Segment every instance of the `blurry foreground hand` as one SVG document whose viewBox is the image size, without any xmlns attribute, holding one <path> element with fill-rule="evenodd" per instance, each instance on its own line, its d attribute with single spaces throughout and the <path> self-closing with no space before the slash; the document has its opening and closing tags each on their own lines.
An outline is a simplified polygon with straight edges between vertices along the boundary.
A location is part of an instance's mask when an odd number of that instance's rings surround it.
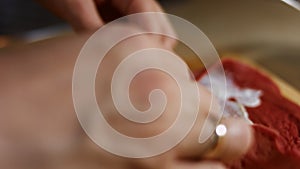
<svg viewBox="0 0 300 169">
<path fill-rule="evenodd" d="M 209 110 L 211 94 L 199 85 L 201 101 L 200 111 L 194 127 L 188 136 L 178 146 L 163 154 L 155 157 L 144 159 L 136 159 L 124 158 L 113 155 L 101 149 L 89 139 L 80 126 L 73 108 L 71 91 L 72 87 L 72 73 L 78 52 L 86 38 L 75 37 L 52 40 L 35 44 L 17 49 L 2 51 L 0 61 L 1 66 L 0 77 L 0 108 L 0 168 L 20 169 L 47 168 L 107 168 L 111 169 L 118 168 L 127 169 L 131 168 L 146 169 L 205 169 L 210 168 L 215 169 L 224 168 L 220 162 L 212 162 L 204 157 L 203 147 L 198 143 L 198 137 L 204 120 Z M 110 84 L 113 72 L 118 64 L 129 54 L 138 50 L 148 48 L 161 48 L 162 45 L 158 44 L 153 35 L 140 35 L 128 39 L 115 46 L 104 59 L 96 80 L 96 93 L 99 104 L 104 112 L 107 121 L 117 130 L 126 135 L 134 137 L 147 137 L 159 134 L 170 126 L 176 117 L 180 103 L 180 95 L 179 88 L 171 77 L 157 70 L 148 70 L 136 76 L 130 87 L 130 97 L 133 105 L 142 110 L 149 108 L 148 95 L 151 90 L 158 88 L 165 92 L 168 103 L 162 116 L 152 123 L 143 125 L 129 122 L 120 116 L 113 105 L 110 90 Z M 244 121 L 233 119 L 226 119 L 222 122 L 228 126 L 228 132 L 226 138 L 218 151 L 211 155 L 208 159 L 225 160 L 234 160 L 244 154 L 250 146 L 252 137 L 250 128 Z M 139 29 L 131 26 L 117 26 L 113 28 L 120 33 L 124 33 Z M 98 49 L 108 39 L 114 35 L 108 33 L 99 44 Z M 184 83 L 183 88 L 188 87 L 190 83 L 197 83 L 191 80 Z M 164 63 L 165 58 L 161 57 L 157 62 Z M 111 143 L 118 146 L 118 139 Z M 183 113 L 189 113 L 188 107 Z M 143 148 L 151 150 L 151 146 Z M 88 106 L 85 111 L 90 111 Z M 106 133 L 102 133 L 104 138 Z"/>
<path fill-rule="evenodd" d="M 79 32 L 94 31 L 103 26 L 106 22 L 111 21 L 120 17 L 132 14 L 144 12 L 163 12 L 163 11 L 159 4 L 154 0 L 36 0 L 39 2 L 51 11 L 71 24 L 75 30 Z M 148 31 L 173 32 L 171 25 L 165 17 L 146 17 L 141 19 L 144 21 L 142 22 L 147 23 L 142 26 L 142 28 Z M 169 47 L 174 45 L 174 41 L 169 39 L 169 40 L 164 41 L 164 44 Z"/>
</svg>

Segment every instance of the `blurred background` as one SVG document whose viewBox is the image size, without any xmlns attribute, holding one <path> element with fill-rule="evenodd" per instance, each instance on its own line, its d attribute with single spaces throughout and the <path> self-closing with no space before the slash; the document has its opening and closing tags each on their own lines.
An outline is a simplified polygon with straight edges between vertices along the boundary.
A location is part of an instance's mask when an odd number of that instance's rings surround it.
<svg viewBox="0 0 300 169">
<path fill-rule="evenodd" d="M 217 49 L 219 53 L 235 53 L 252 59 L 284 80 L 299 90 L 300 87 L 300 12 L 278 0 L 228 0 L 224 1 L 216 0 L 159 0 L 167 13 L 174 14 L 187 20 L 199 27 L 210 39 Z M 63 21 L 50 13 L 42 7 L 32 0 L 1 0 L 0 11 L 0 49 L 9 46 L 20 44 L 29 43 L 69 33 L 73 30 Z"/>
</svg>

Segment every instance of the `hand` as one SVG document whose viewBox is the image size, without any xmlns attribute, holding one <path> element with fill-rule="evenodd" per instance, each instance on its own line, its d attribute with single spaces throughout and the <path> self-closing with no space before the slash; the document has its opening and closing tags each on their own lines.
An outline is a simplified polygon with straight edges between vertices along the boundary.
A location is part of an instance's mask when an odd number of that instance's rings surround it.
<svg viewBox="0 0 300 169">
<path fill-rule="evenodd" d="M 114 72 L 123 59 L 134 52 L 144 49 L 155 48 L 162 48 L 155 41 L 152 35 L 140 35 L 125 40 L 115 46 L 111 50 L 101 64 L 102 68 L 98 70 L 99 75 L 96 82 L 99 92 L 97 96 L 99 105 L 106 115 L 106 119 L 115 129 L 124 134 L 134 137 L 148 137 L 160 134 L 171 126 L 177 116 L 178 108 L 180 104 L 180 93 L 175 81 L 168 75 L 156 70 L 148 70 L 138 74 L 132 82 L 129 90 L 132 103 L 138 110 L 147 110 L 150 106 L 148 98 L 150 92 L 154 89 L 160 89 L 166 93 L 168 103 L 165 110 L 160 118 L 149 124 L 138 124 L 129 122 L 119 115 L 117 110 L 113 105 L 111 94 L 111 79 Z M 173 168 L 178 165 L 184 168 L 193 166 L 201 168 L 204 159 L 217 159 L 223 161 L 230 161 L 240 157 L 247 151 L 251 144 L 252 138 L 250 126 L 245 121 L 236 119 L 223 119 L 222 123 L 226 124 L 228 131 L 223 143 L 218 145 L 216 151 L 206 154 L 204 145 L 198 144 L 198 139 L 203 123 L 207 116 L 210 105 L 211 95 L 203 86 L 198 85 L 201 103 L 199 113 L 194 127 L 188 136 L 176 147 L 163 155 L 143 160 L 136 160 L 130 161 L 135 165 L 141 165 L 146 168 Z M 125 27 L 114 27 L 114 31 L 122 34 L 137 28 Z M 166 57 L 162 56 L 154 61 L 167 64 L 164 66 L 176 66 L 167 62 Z M 189 88 L 191 83 L 197 83 L 191 79 L 184 82 L 182 88 Z M 182 111 L 188 115 L 194 106 L 193 101 L 195 100 L 190 100 L 192 106 Z M 193 164 L 188 160 L 202 159 Z M 116 140 L 111 143 L 117 145 L 119 140 Z M 144 151 L 151 150 L 150 144 Z M 187 69 L 186 65 L 177 68 Z M 99 47 L 97 46 L 94 52 L 97 53 Z M 182 74 L 178 79 L 184 79 Z M 213 113 L 219 113 L 217 108 Z M 239 139 L 238 143 L 234 140 Z M 137 61 L 136 65 L 140 65 Z M 111 157 L 108 159 L 114 159 Z M 134 67 L 135 65 L 130 66 Z"/>
<path fill-rule="evenodd" d="M 122 158 L 111 154 L 101 149 L 88 138 L 77 121 L 72 102 L 71 83 L 73 67 L 80 48 L 85 39 L 80 36 L 71 38 L 64 38 L 40 43 L 16 50 L 1 53 L 0 62 L 2 69 L 0 77 L 2 82 L 0 86 L 1 95 L 0 100 L 1 113 L 0 124 L 0 168 L 7 168 L 97 168 L 125 168 L 158 169 L 173 168 L 177 169 L 186 168 L 212 168 L 216 169 L 225 167 L 220 163 L 206 161 L 212 159 L 226 160 L 226 157 L 237 158 L 247 151 L 251 142 L 251 133 L 250 128 L 245 122 L 226 118 L 225 122 L 229 129 L 228 137 L 225 141 L 225 145 L 221 145 L 221 150 L 213 154 L 209 158 L 205 158 L 201 146 L 197 141 L 201 127 L 210 106 L 210 94 L 203 87 L 199 86 L 199 90 L 203 101 L 200 106 L 200 111 L 195 126 L 183 142 L 173 149 L 159 156 L 147 159 L 134 159 Z M 153 123 L 143 126 L 127 122 L 119 116 L 117 111 L 113 106 L 109 90 L 111 75 L 116 66 L 129 54 L 137 50 L 152 47 L 161 48 L 150 35 L 141 35 L 127 40 L 119 44 L 108 54 L 99 73 L 106 72 L 96 78 L 96 91 L 99 102 L 106 114 L 107 121 L 120 132 L 135 137 L 144 137 L 158 134 L 165 130 L 173 121 L 176 116 L 180 97 L 177 86 L 169 76 L 160 72 L 148 70 L 139 76 L 132 82 L 130 94 L 133 105 L 142 110 L 147 109 L 149 104 L 147 99 L 150 91 L 154 88 L 159 88 L 167 93 L 168 104 L 162 117 Z M 137 29 L 131 26 L 115 26 L 116 32 L 123 33 Z M 194 81 L 186 81 L 183 87 L 187 87 Z M 165 62 L 163 56 L 158 62 Z M 239 138 L 239 142 L 231 141 Z M 107 34 L 107 38 L 114 35 Z M 186 109 L 184 113 L 190 113 Z M 97 47 L 101 48 L 101 43 Z"/>
<path fill-rule="evenodd" d="M 136 13 L 147 12 L 163 12 L 163 11 L 159 4 L 154 0 L 37 0 L 55 14 L 69 22 L 73 26 L 76 31 L 80 32 L 91 31 L 95 31 L 107 22 L 122 16 L 124 16 Z M 142 19 L 144 24 L 141 27 L 147 30 L 160 30 L 160 32 L 168 32 L 174 34 L 174 32 L 168 20 L 164 17 L 146 17 Z M 176 41 L 169 39 L 163 39 L 163 44 L 169 47 L 173 47 Z"/>
</svg>

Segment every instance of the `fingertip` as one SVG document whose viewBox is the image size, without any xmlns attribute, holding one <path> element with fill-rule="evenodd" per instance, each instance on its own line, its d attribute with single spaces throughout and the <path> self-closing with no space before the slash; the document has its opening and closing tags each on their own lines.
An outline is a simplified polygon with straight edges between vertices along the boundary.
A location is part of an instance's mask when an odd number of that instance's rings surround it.
<svg viewBox="0 0 300 169">
<path fill-rule="evenodd" d="M 226 134 L 225 136 L 221 137 L 219 137 L 218 143 L 215 149 L 207 155 L 208 157 L 213 158 L 220 159 L 224 161 L 231 161 L 240 158 L 245 154 L 247 153 L 253 142 L 253 132 L 251 127 L 248 122 L 244 121 L 246 120 L 229 118 L 221 121 L 221 123 L 225 125 L 227 129 Z"/>
<path fill-rule="evenodd" d="M 68 5 L 70 6 L 69 13 L 68 17 L 66 18 L 70 23 L 76 32 L 80 33 L 85 32 L 89 32 L 94 31 L 101 27 L 104 23 L 104 22 L 100 16 L 95 3 L 92 1 L 87 1 L 83 3 L 82 1 L 71 1 L 73 2 Z"/>
<path fill-rule="evenodd" d="M 104 25 L 104 24 L 101 19 L 102 18 L 94 18 L 94 20 L 91 18 L 88 19 L 84 21 L 80 21 L 80 20 L 76 22 L 74 21 L 75 22 L 70 21 L 70 23 L 76 33 L 93 33 L 97 30 L 102 26 Z"/>
</svg>

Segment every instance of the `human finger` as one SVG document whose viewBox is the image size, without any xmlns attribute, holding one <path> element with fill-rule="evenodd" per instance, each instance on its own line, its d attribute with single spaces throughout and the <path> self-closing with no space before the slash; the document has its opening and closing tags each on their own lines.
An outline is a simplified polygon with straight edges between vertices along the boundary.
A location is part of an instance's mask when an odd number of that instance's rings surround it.
<svg viewBox="0 0 300 169">
<path fill-rule="evenodd" d="M 193 128 L 188 135 L 178 147 L 179 157 L 191 159 L 202 159 L 206 158 L 213 159 L 219 159 L 224 161 L 228 161 L 236 159 L 240 157 L 247 152 L 252 143 L 253 138 L 252 129 L 250 125 L 246 121 L 239 119 L 233 119 L 231 118 L 223 119 L 217 124 L 218 117 L 221 117 L 219 113 L 220 108 L 219 108 L 217 103 L 210 103 L 212 95 L 201 86 L 199 86 L 200 100 L 200 109 L 197 120 Z M 203 142 L 198 141 L 201 134 L 209 134 L 207 139 Z M 220 127 L 223 127 L 221 133 L 217 133 L 220 132 Z M 211 106 L 214 109 L 210 109 Z"/>
<path fill-rule="evenodd" d="M 56 0 L 52 1 L 46 0 L 36 0 L 55 14 L 70 23 L 73 28 L 78 32 L 93 31 L 97 29 L 104 24 L 102 19 L 100 18 L 95 2 L 92 0 L 61 0 L 63 1 Z"/>
<path fill-rule="evenodd" d="M 100 16 L 99 15 L 95 2 L 92 0 L 72 0 L 74 1 L 69 1 L 69 7 L 67 7 L 69 14 L 66 19 L 69 21 L 76 31 L 82 32 L 85 31 L 92 31 L 97 29 L 103 25 L 104 23 Z"/>
<path fill-rule="evenodd" d="M 113 4 L 124 15 L 146 12 L 159 12 L 159 14 L 153 14 L 155 13 L 149 14 L 143 14 L 133 17 L 135 19 L 130 21 L 135 23 L 140 27 L 147 31 L 156 32 L 158 32 L 167 35 L 171 35 L 176 38 L 176 34 L 169 21 L 166 15 L 164 13 L 163 15 L 163 10 L 159 4 L 156 1 L 152 0 L 145 1 L 135 0 L 125 0 L 121 2 L 116 0 L 113 0 Z M 173 39 L 165 36 L 160 36 L 159 40 L 169 49 L 173 48 L 177 41 Z"/>
<path fill-rule="evenodd" d="M 239 158 L 247 152 L 251 146 L 253 141 L 253 132 L 251 127 L 248 122 L 242 119 L 228 118 L 221 120 L 221 122 L 225 127 L 226 125 L 226 132 L 225 136 L 220 137 L 216 146 L 212 151 L 207 154 L 206 153 L 206 157 L 211 158 L 220 159 L 224 161 L 231 161 L 235 159 Z"/>
</svg>

